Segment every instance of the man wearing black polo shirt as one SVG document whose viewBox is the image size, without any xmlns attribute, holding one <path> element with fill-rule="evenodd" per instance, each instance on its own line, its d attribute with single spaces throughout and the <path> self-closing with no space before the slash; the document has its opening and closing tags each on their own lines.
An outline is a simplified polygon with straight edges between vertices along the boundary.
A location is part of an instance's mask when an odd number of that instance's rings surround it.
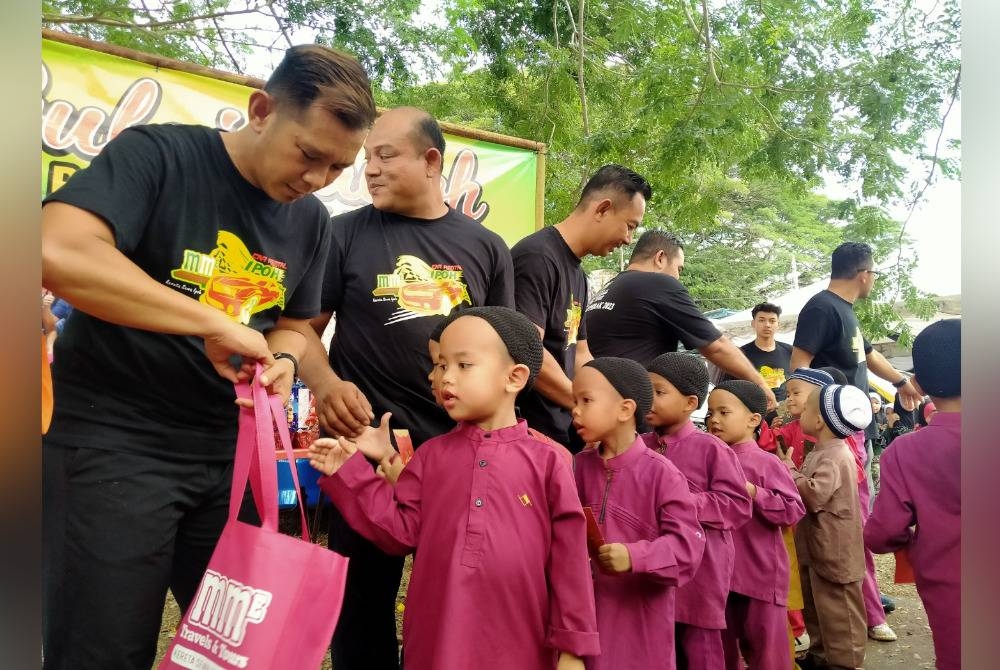
<svg viewBox="0 0 1000 670">
<path fill-rule="evenodd" d="M 683 246 L 676 236 L 664 230 L 654 229 L 644 233 L 637 242 L 627 268 L 613 279 L 588 307 L 584 321 L 588 332 L 588 344 L 594 356 L 616 356 L 630 358 L 645 366 L 662 353 L 677 351 L 680 341 L 687 348 L 697 350 L 719 368 L 739 379 L 746 379 L 761 386 L 771 405 L 775 404 L 773 392 L 745 355 L 702 314 L 679 279 L 685 260 Z"/>
<path fill-rule="evenodd" d="M 519 399 L 520 412 L 530 426 L 573 450 L 583 446 L 570 439 L 570 410 L 574 405 L 571 380 L 576 370 L 592 358 L 587 347 L 587 331 L 581 317 L 587 305 L 587 279 L 579 263 L 588 254 L 605 256 L 621 246 L 630 243 L 634 231 L 641 223 L 652 190 L 645 179 L 630 169 L 617 165 L 605 165 L 586 183 L 576 208 L 561 222 L 533 233 L 516 244 L 511 251 L 515 268 L 517 309 L 534 322 L 542 338 L 545 350 L 542 368 L 532 390 L 522 393 Z"/>
<path fill-rule="evenodd" d="M 428 355 L 428 339 L 436 324 L 452 311 L 472 306 L 495 305 L 513 307 L 513 271 L 509 249 L 500 237 L 477 222 L 450 208 L 443 199 L 441 184 L 445 140 L 435 119 L 420 109 L 400 108 L 387 111 L 376 120 L 365 144 L 365 177 L 373 204 L 333 218 L 332 242 L 324 282 L 321 317 L 315 320 L 307 360 L 302 363 L 301 377 L 315 395 L 320 422 L 326 434 L 354 437 L 385 412 L 392 412 L 392 427 L 408 429 L 415 446 L 455 426 L 434 400 L 427 377 L 432 364 Z M 385 554 L 354 531 L 333 508 L 329 547 L 351 558 L 344 604 L 332 645 L 333 665 L 339 670 L 378 670 L 399 668 L 395 623 L 395 604 L 404 558 Z M 328 359 L 319 338 L 335 312 L 337 319 Z"/>
<path fill-rule="evenodd" d="M 326 186 L 354 161 L 376 112 L 369 81 L 356 59 L 321 46 L 291 47 L 263 90 L 250 93 L 246 125 L 232 134 L 201 126 L 171 124 L 139 126 L 120 132 L 89 165 L 48 198 L 42 209 L 43 283 L 75 306 L 57 343 L 52 371 L 56 402 L 51 426 L 43 442 L 43 668 L 119 670 L 149 669 L 154 661 L 164 600 L 169 587 L 183 612 L 190 603 L 227 519 L 238 423 L 233 382 L 246 379 L 256 363 L 266 365 L 261 380 L 287 399 L 311 319 L 319 312 L 323 273 L 331 230 L 327 210 L 311 193 Z M 244 357 L 234 368 L 230 356 Z"/>
</svg>

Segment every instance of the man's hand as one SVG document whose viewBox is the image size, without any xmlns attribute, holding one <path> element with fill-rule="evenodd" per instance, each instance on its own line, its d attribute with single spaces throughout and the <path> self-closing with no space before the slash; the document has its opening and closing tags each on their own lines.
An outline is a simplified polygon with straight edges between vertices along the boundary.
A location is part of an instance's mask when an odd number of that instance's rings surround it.
<svg viewBox="0 0 1000 670">
<path fill-rule="evenodd" d="M 778 405 L 774 392 L 766 383 L 761 386 L 767 399 L 767 409 L 772 410 L 776 409 Z"/>
<path fill-rule="evenodd" d="M 372 407 L 368 400 L 356 385 L 347 381 L 337 380 L 327 386 L 312 390 L 316 401 L 317 414 L 322 428 L 328 434 L 354 438 L 359 437 L 374 418 Z"/>
<path fill-rule="evenodd" d="M 907 382 L 898 388 L 897 392 L 901 397 L 900 403 L 905 410 L 912 411 L 917 408 L 924 398 L 916 389 L 908 379 Z"/>
<path fill-rule="evenodd" d="M 603 544 L 598 550 L 597 560 L 603 571 L 612 574 L 629 572 L 631 569 L 631 563 L 630 556 L 627 549 L 624 544 L 619 543 Z"/>
<path fill-rule="evenodd" d="M 336 473 L 357 450 L 349 441 L 330 438 L 319 438 L 312 443 L 309 448 L 309 460 L 311 466 L 325 475 L 330 476 Z"/>
<path fill-rule="evenodd" d="M 218 331 L 210 334 L 204 338 L 205 350 L 206 355 L 219 375 L 234 383 L 247 381 L 255 371 L 255 363 L 260 362 L 267 368 L 273 365 L 274 361 L 265 338 L 261 333 L 246 326 L 230 321 Z M 242 357 L 242 363 L 237 369 L 230 360 L 234 355 Z"/>
<path fill-rule="evenodd" d="M 294 364 L 286 358 L 274 360 L 272 364 L 263 369 L 260 378 L 261 385 L 265 386 L 269 395 L 278 395 L 285 406 L 288 402 L 291 388 L 294 381 Z M 254 408 L 253 398 L 237 398 L 235 402 L 241 407 Z"/>
<path fill-rule="evenodd" d="M 560 652 L 556 670 L 584 670 L 585 666 L 583 660 L 579 657 L 568 652 Z"/>
</svg>

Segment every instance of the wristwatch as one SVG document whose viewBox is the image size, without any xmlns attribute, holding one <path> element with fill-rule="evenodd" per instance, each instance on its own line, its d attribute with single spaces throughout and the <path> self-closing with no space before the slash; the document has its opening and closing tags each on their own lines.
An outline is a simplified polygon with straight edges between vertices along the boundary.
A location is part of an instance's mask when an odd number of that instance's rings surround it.
<svg viewBox="0 0 1000 670">
<path fill-rule="evenodd" d="M 292 354 L 284 352 L 276 352 L 272 354 L 275 360 L 284 359 L 290 360 L 293 365 L 293 375 L 296 379 L 298 376 L 298 368 L 299 368 L 297 359 Z"/>
<path fill-rule="evenodd" d="M 906 384 L 909 380 L 909 378 L 905 376 L 902 379 L 892 384 L 894 388 L 899 388 Z"/>
</svg>

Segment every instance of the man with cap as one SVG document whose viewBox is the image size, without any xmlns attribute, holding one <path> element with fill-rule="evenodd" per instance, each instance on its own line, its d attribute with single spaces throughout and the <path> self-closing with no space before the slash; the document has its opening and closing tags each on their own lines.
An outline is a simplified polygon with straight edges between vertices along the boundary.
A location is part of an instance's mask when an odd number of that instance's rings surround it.
<svg viewBox="0 0 1000 670">
<path fill-rule="evenodd" d="M 881 553 L 906 549 L 913 567 L 917 589 L 926 610 L 934 641 L 937 666 L 940 670 L 957 670 L 961 665 L 961 320 L 949 319 L 931 324 L 916 337 L 913 345 L 914 381 L 918 389 L 929 394 L 938 410 L 930 424 L 922 430 L 899 436 L 881 456 L 881 491 L 864 532 L 865 543 L 874 551 Z"/>
<path fill-rule="evenodd" d="M 596 605 L 602 654 L 588 663 L 588 670 L 617 670 L 621 668 L 671 670 L 675 667 L 674 622 L 676 588 L 688 582 L 698 567 L 705 547 L 704 533 L 698 521 L 695 497 L 689 492 L 687 480 L 675 466 L 636 437 L 636 427 L 652 406 L 653 389 L 648 373 L 631 359 L 609 357 L 593 359 L 580 369 L 572 384 L 577 403 L 573 411 L 574 424 L 582 439 L 597 445 L 577 453 L 574 470 L 581 502 L 593 510 L 606 543 L 591 550 L 598 569 L 594 570 Z"/>
<path fill-rule="evenodd" d="M 871 421 L 871 406 L 867 394 L 852 386 L 832 384 L 815 389 L 811 394 L 801 417 L 802 429 L 819 440 L 799 469 L 787 457 L 783 460 L 791 472 L 807 512 L 796 528 L 796 548 L 800 564 L 806 624 L 811 639 L 809 654 L 799 665 L 806 668 L 854 669 L 863 667 L 867 634 L 865 607 L 862 594 L 865 562 L 855 460 L 843 439 L 864 427 Z"/>
<path fill-rule="evenodd" d="M 626 269 L 611 280 L 586 309 L 584 320 L 589 350 L 596 357 L 618 356 L 633 359 L 645 366 L 660 354 L 677 351 L 680 342 L 688 349 L 697 349 L 704 357 L 733 378 L 745 379 L 760 385 L 768 399 L 770 408 L 776 406 L 775 395 L 769 384 L 744 353 L 716 329 L 697 307 L 680 279 L 685 260 L 683 245 L 675 235 L 661 228 L 645 231 L 637 242 Z"/>
<path fill-rule="evenodd" d="M 460 311 L 440 335 L 441 396 L 448 415 L 459 424 L 455 428 L 424 443 L 402 471 L 394 487 L 376 475 L 364 457 L 382 459 L 389 439 L 389 413 L 383 415 L 379 429 L 367 429 L 357 440 L 320 438 L 310 449 L 311 464 L 326 475 L 319 484 L 356 530 L 386 551 L 400 556 L 416 551 L 403 622 L 405 663 L 409 670 L 504 668 L 523 670 L 583 670 L 580 657 L 598 655 L 599 644 L 594 611 L 594 597 L 586 544 L 586 523 L 569 465 L 558 448 L 530 437 L 526 422 L 515 417 L 516 394 L 533 382 L 541 366 L 542 346 L 533 324 L 521 314 L 504 307 L 482 307 Z"/>
<path fill-rule="evenodd" d="M 521 414 L 532 427 L 576 451 L 583 446 L 577 438 L 572 440 L 570 411 L 574 405 L 571 380 L 576 370 L 592 358 L 586 342 L 587 332 L 582 316 L 587 307 L 588 288 L 586 276 L 580 266 L 582 258 L 587 255 L 606 256 L 619 247 L 630 243 L 634 232 L 641 223 L 652 192 L 649 184 L 642 176 L 623 166 L 611 164 L 601 167 L 588 181 L 574 210 L 561 222 L 544 228 L 522 239 L 511 250 L 515 274 L 516 307 L 536 325 L 546 350 L 542 369 L 534 389 L 525 393 L 519 401 Z"/>
<path fill-rule="evenodd" d="M 375 417 L 391 411 L 399 428 L 407 429 L 417 450 L 424 441 L 451 428 L 455 424 L 436 403 L 427 382 L 429 334 L 438 322 L 453 311 L 472 306 L 495 305 L 513 307 L 513 269 L 508 248 L 500 236 L 451 207 L 444 201 L 441 186 L 445 141 L 437 120 L 421 109 L 403 107 L 385 111 L 374 124 L 364 144 L 364 176 L 373 204 L 334 217 L 319 318 L 314 319 L 308 356 L 301 363 L 301 377 L 316 397 L 318 418 L 325 434 L 350 437 L 359 434 Z M 385 554 L 356 534 L 334 510 L 330 519 L 329 548 L 351 557 L 344 606 L 332 643 L 333 664 L 340 670 L 398 670 L 395 605 L 404 560 Z M 336 314 L 335 331 L 328 356 L 319 337 Z"/>
</svg>

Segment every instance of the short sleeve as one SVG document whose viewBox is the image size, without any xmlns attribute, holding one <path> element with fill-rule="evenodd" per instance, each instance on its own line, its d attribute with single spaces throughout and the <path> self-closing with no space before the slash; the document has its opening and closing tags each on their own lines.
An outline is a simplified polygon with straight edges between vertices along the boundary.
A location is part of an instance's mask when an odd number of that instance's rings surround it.
<svg viewBox="0 0 1000 670">
<path fill-rule="evenodd" d="M 866 355 L 872 353 L 873 347 L 869 340 L 863 337 L 863 349 Z"/>
<path fill-rule="evenodd" d="M 685 287 L 676 280 L 672 280 L 669 285 L 668 290 L 663 293 L 664 299 L 658 302 L 657 309 L 661 318 L 669 324 L 687 349 L 697 349 L 705 346 L 718 339 L 721 335 L 717 328 L 699 310 Z"/>
<path fill-rule="evenodd" d="M 590 294 L 589 291 L 589 282 L 584 272 L 583 274 L 583 282 L 584 288 L 581 299 L 581 316 L 577 338 L 578 341 L 587 341 L 587 327 L 586 310 L 589 302 L 588 298 Z"/>
<path fill-rule="evenodd" d="M 558 278 L 553 262 L 541 253 L 530 252 L 517 255 L 513 260 L 515 284 L 514 289 L 516 309 L 527 316 L 531 321 L 544 330 L 548 321 L 548 309 L 553 301 L 552 297 Z"/>
<path fill-rule="evenodd" d="M 142 238 L 157 203 L 167 162 L 161 146 L 147 130 L 138 127 L 127 129 L 106 145 L 87 167 L 74 174 L 68 182 L 45 199 L 44 203 L 61 202 L 90 212 L 105 221 L 113 232 L 116 248 L 126 255 L 135 250 Z"/>
<path fill-rule="evenodd" d="M 320 308 L 322 313 L 338 312 L 343 302 L 345 285 L 343 274 L 346 260 L 347 250 L 346 239 L 347 223 L 341 215 L 332 219 L 328 227 L 330 231 L 328 249 L 325 262 L 325 269 L 322 276 L 322 286 Z"/>
<path fill-rule="evenodd" d="M 500 241 L 495 244 L 496 261 L 493 274 L 489 279 L 489 288 L 487 293 L 485 305 L 490 306 L 501 306 L 515 308 L 515 276 L 512 258 L 509 249 Z"/>
<path fill-rule="evenodd" d="M 315 211 L 305 216 L 315 217 L 319 231 L 319 241 L 315 246 L 307 267 L 300 281 L 293 291 L 291 296 L 286 302 L 282 315 L 296 319 L 310 319 L 318 315 L 320 310 L 324 279 L 331 240 L 331 226 L 329 216 L 324 206 L 317 200 Z"/>
<path fill-rule="evenodd" d="M 803 309 L 799 315 L 796 327 L 794 346 L 807 352 L 814 356 L 832 346 L 841 330 L 834 313 L 823 305 L 811 300 Z"/>
</svg>

